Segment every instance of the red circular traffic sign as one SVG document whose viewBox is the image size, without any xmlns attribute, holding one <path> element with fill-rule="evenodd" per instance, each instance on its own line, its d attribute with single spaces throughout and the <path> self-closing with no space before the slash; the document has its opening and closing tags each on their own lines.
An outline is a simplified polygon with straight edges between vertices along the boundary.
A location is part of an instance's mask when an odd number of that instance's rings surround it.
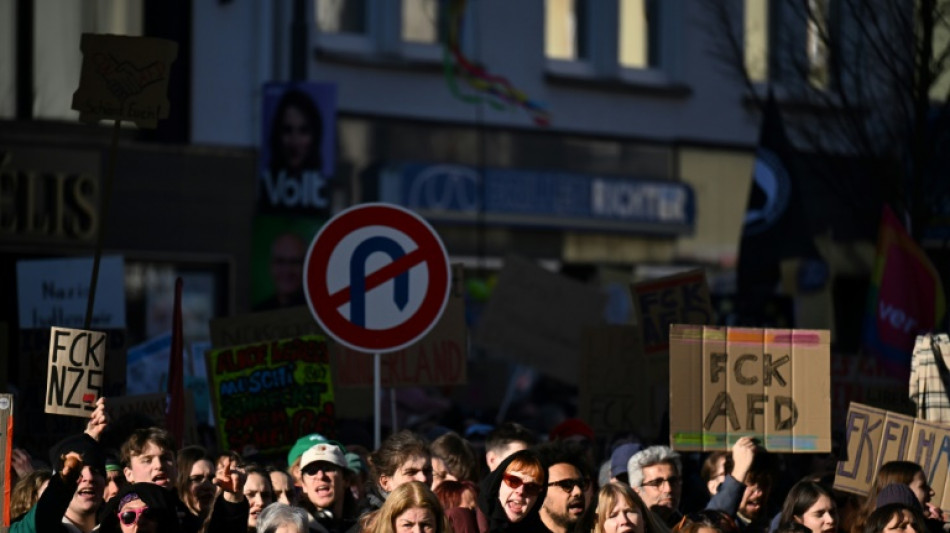
<svg viewBox="0 0 950 533">
<path fill-rule="evenodd" d="M 356 350 L 379 353 L 399 350 L 423 338 L 440 318 L 448 299 L 451 280 L 448 258 L 444 245 L 434 229 L 418 215 L 400 206 L 382 203 L 359 204 L 342 211 L 327 222 L 315 236 L 307 252 L 304 267 L 304 285 L 307 302 L 311 312 L 323 330 L 338 342 Z"/>
</svg>

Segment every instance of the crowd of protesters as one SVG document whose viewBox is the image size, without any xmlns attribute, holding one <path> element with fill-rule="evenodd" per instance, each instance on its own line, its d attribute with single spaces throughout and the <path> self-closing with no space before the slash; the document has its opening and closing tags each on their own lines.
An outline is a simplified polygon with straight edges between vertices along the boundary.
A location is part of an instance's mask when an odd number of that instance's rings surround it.
<svg viewBox="0 0 950 533">
<path fill-rule="evenodd" d="M 568 419 L 543 436 L 511 421 L 489 429 L 483 441 L 475 442 L 447 429 L 430 440 L 408 429 L 390 434 L 375 451 L 331 440 L 314 433 L 293 442 L 286 457 L 271 461 L 230 452 L 212 454 L 197 445 L 178 449 L 170 433 L 158 427 L 131 427 L 116 450 L 100 442 L 108 425 L 104 399 L 99 400 L 83 434 L 66 438 L 50 449 L 48 468 L 41 468 L 20 450 L 12 452 L 16 481 L 10 501 L 11 532 L 89 532 L 436 533 L 931 533 L 945 530 L 945 515 L 931 500 L 934 494 L 920 465 L 903 460 L 883 464 L 866 499 L 832 490 L 835 457 L 812 456 L 810 461 L 765 451 L 753 438 L 741 438 L 728 451 L 683 455 L 664 445 L 628 439 L 615 443 L 599 458 L 592 429 L 579 419 Z"/>
</svg>

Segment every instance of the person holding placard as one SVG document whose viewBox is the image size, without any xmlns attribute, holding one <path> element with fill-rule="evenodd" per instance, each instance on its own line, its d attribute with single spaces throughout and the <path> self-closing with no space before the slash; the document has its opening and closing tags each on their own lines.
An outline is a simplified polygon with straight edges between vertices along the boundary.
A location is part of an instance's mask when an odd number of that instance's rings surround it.
<svg viewBox="0 0 950 533">
<path fill-rule="evenodd" d="M 103 401 L 99 401 L 85 433 L 65 439 L 50 449 L 50 461 L 54 468 L 54 474 L 34 506 L 11 524 L 9 531 L 13 533 L 56 532 L 89 533 L 97 526 L 97 513 L 102 503 L 105 457 L 97 440 L 106 421 Z"/>
</svg>

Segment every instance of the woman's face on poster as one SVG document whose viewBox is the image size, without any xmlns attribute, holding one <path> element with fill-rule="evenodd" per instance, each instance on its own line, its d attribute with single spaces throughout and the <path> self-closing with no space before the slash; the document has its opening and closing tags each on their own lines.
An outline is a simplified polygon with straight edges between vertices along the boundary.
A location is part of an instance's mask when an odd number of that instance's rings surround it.
<svg viewBox="0 0 950 533">
<path fill-rule="evenodd" d="M 298 107 L 288 106 L 284 111 L 281 120 L 281 143 L 284 159 L 290 171 L 300 171 L 313 148 L 313 125 L 309 123 L 306 116 Z"/>
</svg>

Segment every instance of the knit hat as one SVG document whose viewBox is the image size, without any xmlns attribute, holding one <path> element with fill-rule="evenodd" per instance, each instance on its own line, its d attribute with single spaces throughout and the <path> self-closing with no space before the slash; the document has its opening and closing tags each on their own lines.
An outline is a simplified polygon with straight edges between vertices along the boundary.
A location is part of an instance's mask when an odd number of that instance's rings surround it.
<svg viewBox="0 0 950 533">
<path fill-rule="evenodd" d="M 288 466 L 291 466 L 299 458 L 303 455 L 303 453 L 316 444 L 322 442 L 326 442 L 329 440 L 317 433 L 313 433 L 299 438 L 289 451 L 287 459 Z"/>
<path fill-rule="evenodd" d="M 876 499 L 876 507 L 879 508 L 886 505 L 894 503 L 899 503 L 909 507 L 921 510 L 921 505 L 919 500 L 910 488 L 906 484 L 890 483 L 881 490 Z"/>
<path fill-rule="evenodd" d="M 300 463 L 301 472 L 310 464 L 319 461 L 328 462 L 342 468 L 348 468 L 348 462 L 341 448 L 335 444 L 328 442 L 321 442 L 313 446 L 303 453 Z"/>
<path fill-rule="evenodd" d="M 611 454 L 610 467 L 610 476 L 615 477 L 628 472 L 628 462 L 631 457 L 641 449 L 640 443 L 626 443 L 617 447 Z"/>
</svg>

